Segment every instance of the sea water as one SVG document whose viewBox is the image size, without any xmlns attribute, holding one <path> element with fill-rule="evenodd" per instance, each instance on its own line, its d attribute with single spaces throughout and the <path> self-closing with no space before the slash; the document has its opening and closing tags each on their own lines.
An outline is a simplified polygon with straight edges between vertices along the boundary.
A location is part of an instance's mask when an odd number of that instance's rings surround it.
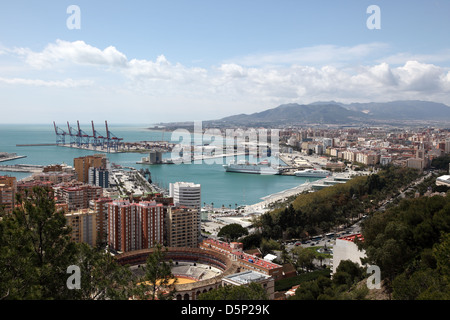
<svg viewBox="0 0 450 320">
<path fill-rule="evenodd" d="M 161 187 L 168 189 L 169 184 L 180 181 L 197 183 L 201 185 L 202 205 L 214 205 L 217 209 L 223 206 L 227 208 L 258 203 L 265 196 L 295 187 L 305 182 L 306 178 L 292 176 L 272 175 L 263 175 L 226 172 L 222 165 L 233 159 L 232 157 L 224 159 L 215 159 L 213 164 L 197 161 L 193 163 L 148 165 L 135 164 L 148 154 L 136 153 L 108 153 L 109 162 L 124 166 L 133 167 L 137 169 L 148 168 L 151 173 L 152 181 Z M 56 142 L 56 138 L 53 123 L 47 125 L 39 124 L 34 125 L 0 124 L 0 152 L 14 153 L 27 157 L 19 159 L 0 163 L 1 165 L 22 164 L 46 165 L 63 163 L 73 166 L 73 158 L 94 154 L 99 152 L 59 146 L 35 146 L 19 147 L 18 144 L 52 144 Z M 109 129 L 115 136 L 123 138 L 123 142 L 152 141 L 171 141 L 171 132 L 148 130 L 149 125 L 109 124 Z M 0 171 L 0 175 L 16 176 L 18 180 L 31 175 L 31 173 L 11 172 L 4 172 Z M 80 129 L 90 134 L 93 130 L 88 126 L 82 127 Z M 103 134 L 107 131 L 96 124 L 96 130 Z M 201 139 L 195 138 L 195 144 L 201 143 Z M 165 157 L 171 157 L 171 153 L 167 153 Z M 61 128 L 67 131 L 67 126 Z M 70 138 L 66 137 L 66 144 Z"/>
</svg>

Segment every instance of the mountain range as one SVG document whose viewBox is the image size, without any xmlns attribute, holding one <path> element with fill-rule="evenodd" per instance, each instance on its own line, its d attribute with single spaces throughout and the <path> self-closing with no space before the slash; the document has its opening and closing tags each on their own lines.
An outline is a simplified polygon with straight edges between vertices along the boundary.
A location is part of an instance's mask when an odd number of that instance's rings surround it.
<svg viewBox="0 0 450 320">
<path fill-rule="evenodd" d="M 379 103 L 378 102 L 364 103 L 355 103 L 345 104 L 333 101 L 327 102 L 316 102 L 309 104 L 301 104 L 295 103 L 283 104 L 277 107 L 263 111 L 250 114 L 241 114 L 229 116 L 218 120 L 204 121 L 208 126 L 239 125 L 265 126 L 270 125 L 333 124 L 366 124 L 385 123 L 437 121 L 450 123 L 450 107 L 444 104 L 435 102 L 412 100 L 404 100 Z"/>
</svg>

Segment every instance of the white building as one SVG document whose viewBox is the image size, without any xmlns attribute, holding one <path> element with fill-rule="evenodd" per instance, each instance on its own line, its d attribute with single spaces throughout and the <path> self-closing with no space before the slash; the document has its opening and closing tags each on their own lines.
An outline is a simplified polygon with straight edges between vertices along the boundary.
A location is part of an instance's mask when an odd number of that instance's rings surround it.
<svg viewBox="0 0 450 320">
<path fill-rule="evenodd" d="M 248 285 L 254 282 L 259 283 L 263 287 L 267 294 L 270 300 L 274 300 L 274 292 L 275 282 L 273 277 L 254 271 L 244 271 L 242 272 L 233 274 L 226 276 L 222 279 L 222 286 L 230 285 L 237 286 L 244 285 Z"/>
<path fill-rule="evenodd" d="M 443 185 L 449 187 L 450 187 L 450 175 L 445 175 L 438 177 L 436 180 L 436 185 Z"/>
<path fill-rule="evenodd" d="M 173 197 L 174 205 L 177 206 L 184 206 L 192 208 L 201 209 L 201 184 L 196 184 L 189 182 L 177 182 L 175 183 L 170 183 L 169 188 L 169 193 L 170 197 Z"/>
<path fill-rule="evenodd" d="M 354 241 L 355 237 L 362 241 L 362 237 L 361 234 L 355 234 L 336 239 L 336 243 L 333 248 L 332 274 L 336 273 L 336 270 L 339 265 L 341 261 L 349 260 L 358 264 L 362 267 L 361 259 L 366 257 L 365 250 L 359 250 L 355 242 Z"/>
<path fill-rule="evenodd" d="M 175 206 L 184 206 L 190 208 L 195 208 L 198 215 L 197 219 L 198 223 L 198 228 L 199 242 L 201 237 L 201 185 L 190 182 L 178 182 L 174 183 L 170 183 L 169 188 L 169 196 L 173 197 L 173 201 Z"/>
</svg>

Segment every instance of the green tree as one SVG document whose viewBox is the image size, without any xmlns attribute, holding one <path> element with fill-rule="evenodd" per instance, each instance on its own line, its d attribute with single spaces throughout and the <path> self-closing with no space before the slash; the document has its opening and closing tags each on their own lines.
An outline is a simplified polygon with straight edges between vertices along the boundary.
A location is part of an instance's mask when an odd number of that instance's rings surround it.
<svg viewBox="0 0 450 320">
<path fill-rule="evenodd" d="M 198 300 L 268 300 L 268 296 L 266 291 L 260 284 L 252 282 L 248 285 L 235 286 L 231 285 L 226 285 L 201 294 L 199 295 Z"/>
<path fill-rule="evenodd" d="M 234 224 L 229 224 L 221 228 L 221 229 L 218 234 L 219 237 L 223 237 L 226 238 L 231 241 L 234 241 L 239 238 L 245 235 L 248 235 L 248 230 L 237 223 L 232 223 Z"/>
<path fill-rule="evenodd" d="M 129 268 L 118 264 L 113 256 L 106 252 L 97 250 L 91 247 L 87 244 L 82 243 L 77 246 L 77 253 L 75 259 L 75 264 L 80 268 L 81 278 L 81 286 L 80 290 L 71 290 L 71 299 L 90 300 L 126 300 L 137 293 L 134 278 Z"/>
<path fill-rule="evenodd" d="M 447 285 L 445 278 L 446 273 L 443 265 L 448 264 L 448 252 L 443 254 L 448 246 L 446 238 L 450 230 L 450 198 L 438 196 L 403 200 L 398 205 L 386 211 L 375 214 L 364 223 L 363 228 L 364 242 L 357 244 L 365 250 L 367 256 L 365 262 L 379 266 L 382 273 L 383 282 L 388 292 L 392 292 L 394 298 L 409 299 L 417 299 L 426 297 L 438 296 Z M 437 261 L 446 261 L 441 264 Z M 440 255 L 444 257 L 439 260 Z"/>
<path fill-rule="evenodd" d="M 54 202 L 49 196 L 49 189 L 36 188 L 24 197 L 18 196 L 17 201 L 18 205 L 11 214 L 3 213 L 0 223 L 1 232 L 0 237 L 0 297 L 11 299 L 63 299 L 67 297 L 68 291 L 66 287 L 66 281 L 68 276 L 66 272 L 68 266 L 73 265 L 76 252 L 76 245 L 70 241 L 70 231 L 66 226 L 66 220 L 63 213 L 56 212 Z"/>
<path fill-rule="evenodd" d="M 150 297 L 153 301 L 158 295 L 158 299 L 166 299 L 172 297 L 175 292 L 175 285 L 177 281 L 176 277 L 172 273 L 172 268 L 173 264 L 172 260 L 167 260 L 166 257 L 168 250 L 167 248 L 163 248 L 161 244 L 157 244 L 153 249 L 152 253 L 148 255 L 145 266 L 142 266 L 145 275 L 140 280 L 140 290 L 139 298 L 146 298 Z M 170 290 L 167 295 L 165 290 Z M 163 290 L 158 290 L 159 287 Z"/>
<path fill-rule="evenodd" d="M 295 254 L 296 258 L 296 266 L 301 269 L 306 271 L 311 270 L 314 268 L 313 261 L 315 257 L 314 253 L 312 251 L 302 247 L 297 247 L 293 249 L 293 253 Z"/>
<path fill-rule="evenodd" d="M 15 300 L 28 299 L 126 299 L 134 294 L 131 273 L 127 267 L 117 264 L 113 257 L 103 251 L 99 251 L 84 244 L 73 243 L 70 239 L 71 230 L 67 226 L 64 214 L 56 210 L 54 201 L 48 189 L 42 188 L 34 188 L 31 192 L 17 198 L 17 207 L 9 214 L 1 213 L 0 222 L 0 299 L 10 299 Z M 67 272 L 68 266 L 79 266 L 81 279 L 80 289 L 68 290 L 67 281 L 70 276 Z"/>
<path fill-rule="evenodd" d="M 275 240 L 271 239 L 267 239 L 263 238 L 261 242 L 260 250 L 262 255 L 263 256 L 264 256 L 274 251 L 275 250 L 279 250 L 280 248 L 280 244 Z"/>
</svg>

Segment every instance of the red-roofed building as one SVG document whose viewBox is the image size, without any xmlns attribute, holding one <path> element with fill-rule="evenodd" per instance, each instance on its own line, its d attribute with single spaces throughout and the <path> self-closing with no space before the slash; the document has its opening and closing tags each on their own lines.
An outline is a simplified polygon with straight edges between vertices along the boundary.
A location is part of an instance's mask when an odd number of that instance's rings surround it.
<svg viewBox="0 0 450 320">
<path fill-rule="evenodd" d="M 198 246 L 202 249 L 211 250 L 227 255 L 230 259 L 238 264 L 241 269 L 255 271 L 271 276 L 276 280 L 283 278 L 283 268 L 282 266 L 266 260 L 260 258 L 254 255 L 249 254 L 242 251 L 242 246 L 237 243 L 231 243 L 223 242 L 218 240 L 210 239 L 206 239 Z"/>
</svg>

